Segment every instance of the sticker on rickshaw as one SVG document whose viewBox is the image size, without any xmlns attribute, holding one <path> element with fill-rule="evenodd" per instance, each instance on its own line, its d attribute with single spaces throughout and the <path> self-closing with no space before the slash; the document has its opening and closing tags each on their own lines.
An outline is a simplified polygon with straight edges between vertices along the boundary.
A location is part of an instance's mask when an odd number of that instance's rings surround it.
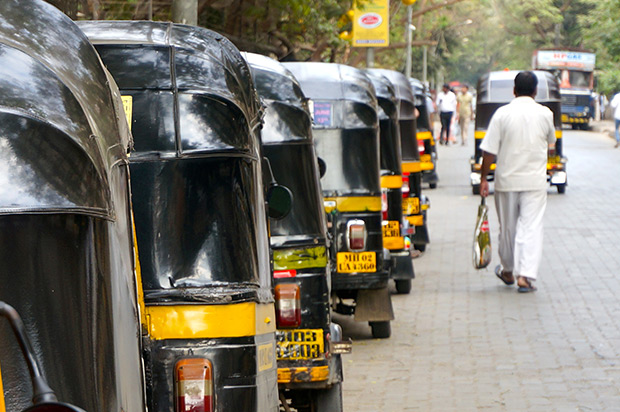
<svg viewBox="0 0 620 412">
<path fill-rule="evenodd" d="M 418 197 L 411 197 L 407 198 L 404 198 L 402 203 L 403 207 L 403 214 L 407 215 L 418 214 L 420 211 L 420 202 Z"/>
<path fill-rule="evenodd" d="M 276 337 L 277 344 L 276 351 L 276 356 L 278 360 L 289 360 L 312 359 L 321 358 L 324 354 L 324 341 L 322 329 L 295 329 L 293 330 L 276 330 Z"/>
<path fill-rule="evenodd" d="M 337 272 L 342 273 L 371 272 L 376 272 L 376 252 L 339 252 L 337 255 Z"/>
<path fill-rule="evenodd" d="M 400 223 L 397 221 L 384 221 L 382 226 L 383 230 L 383 237 L 386 238 L 391 238 L 400 237 Z"/>
<path fill-rule="evenodd" d="M 258 367 L 259 371 L 262 371 L 270 369 L 274 367 L 274 352 L 273 343 L 268 343 L 270 344 L 259 345 L 258 348 L 257 358 L 258 362 Z"/>
<path fill-rule="evenodd" d="M 123 102 L 123 107 L 126 117 L 129 128 L 131 132 L 132 118 L 133 96 L 121 96 L 122 104 Z"/>
</svg>

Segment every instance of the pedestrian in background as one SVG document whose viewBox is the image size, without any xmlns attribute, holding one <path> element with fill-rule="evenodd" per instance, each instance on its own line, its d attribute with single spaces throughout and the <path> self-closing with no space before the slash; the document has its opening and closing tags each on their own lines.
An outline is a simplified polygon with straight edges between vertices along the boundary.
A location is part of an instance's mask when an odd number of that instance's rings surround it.
<svg viewBox="0 0 620 412">
<path fill-rule="evenodd" d="M 533 101 L 536 95 L 538 82 L 535 74 L 529 70 L 517 74 L 514 83 L 514 93 L 516 97 L 512 102 L 497 109 L 490 122 L 488 130 L 480 146 L 483 152 L 480 192 L 482 197 L 487 197 L 489 193 L 487 178 L 491 165 L 496 157 L 495 182 L 495 204 L 500 225 L 499 244 L 500 265 L 495 270 L 496 275 L 507 285 L 512 285 L 517 277 L 518 292 L 532 292 L 536 290 L 532 283 L 537 278 L 543 245 L 543 219 L 547 198 L 547 179 L 546 172 L 548 147 L 556 141 L 553 114 L 550 109 Z"/>
<path fill-rule="evenodd" d="M 610 105 L 614 111 L 615 129 L 615 138 L 616 142 L 615 147 L 616 148 L 620 146 L 620 134 L 619 130 L 620 122 L 620 93 L 617 93 L 613 98 Z"/>
<path fill-rule="evenodd" d="M 473 120 L 473 109 L 472 104 L 473 100 L 473 96 L 469 93 L 467 85 L 464 85 L 461 90 L 461 91 L 457 97 L 457 110 L 458 120 L 460 128 L 461 142 L 464 146 L 467 142 L 469 124 L 470 120 Z"/>
<path fill-rule="evenodd" d="M 456 95 L 450 89 L 449 84 L 444 84 L 442 90 L 438 95 L 436 100 L 441 122 L 440 144 L 448 144 L 448 140 L 450 136 L 450 126 L 457 104 Z"/>
</svg>

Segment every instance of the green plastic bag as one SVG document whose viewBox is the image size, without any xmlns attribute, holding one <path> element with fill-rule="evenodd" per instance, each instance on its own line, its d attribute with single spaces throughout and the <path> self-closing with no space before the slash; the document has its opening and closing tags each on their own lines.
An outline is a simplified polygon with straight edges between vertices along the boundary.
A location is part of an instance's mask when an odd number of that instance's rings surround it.
<svg viewBox="0 0 620 412">
<path fill-rule="evenodd" d="M 478 269 L 486 268 L 491 261 L 492 254 L 491 243 L 491 239 L 488 218 L 488 208 L 485 203 L 485 198 L 482 199 L 478 209 L 478 215 L 474 234 L 473 251 L 473 263 L 475 268 Z"/>
</svg>

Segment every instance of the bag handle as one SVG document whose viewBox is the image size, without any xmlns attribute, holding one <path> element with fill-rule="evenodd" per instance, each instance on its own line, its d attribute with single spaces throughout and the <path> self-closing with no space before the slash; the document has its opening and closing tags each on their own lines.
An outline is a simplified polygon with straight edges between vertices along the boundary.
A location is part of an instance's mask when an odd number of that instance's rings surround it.
<svg viewBox="0 0 620 412">
<path fill-rule="evenodd" d="M 486 205 L 486 199 L 485 197 L 481 197 L 481 204 L 482 206 Z"/>
</svg>

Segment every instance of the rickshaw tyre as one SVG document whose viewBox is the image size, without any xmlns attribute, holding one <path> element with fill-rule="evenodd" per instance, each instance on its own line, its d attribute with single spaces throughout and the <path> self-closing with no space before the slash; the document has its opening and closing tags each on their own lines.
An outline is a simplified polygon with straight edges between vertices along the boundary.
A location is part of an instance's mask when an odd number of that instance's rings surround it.
<svg viewBox="0 0 620 412">
<path fill-rule="evenodd" d="M 564 184 L 560 184 L 562 185 L 557 185 L 557 192 L 560 194 L 564 194 L 566 190 L 566 185 Z"/>
<path fill-rule="evenodd" d="M 430 189 L 434 189 L 437 188 L 437 183 L 429 183 L 429 187 Z"/>
<path fill-rule="evenodd" d="M 395 283 L 396 290 L 398 294 L 409 294 L 411 290 L 412 286 L 412 282 L 411 279 L 397 279 L 396 278 Z"/>
<path fill-rule="evenodd" d="M 472 194 L 475 195 L 479 195 L 480 193 L 480 185 L 472 185 Z"/>
<path fill-rule="evenodd" d="M 375 322 L 369 322 L 371 329 L 373 338 L 379 339 L 383 339 L 391 337 L 391 328 L 390 321 L 377 321 Z"/>
<path fill-rule="evenodd" d="M 421 252 L 424 252 L 426 249 L 426 244 L 414 244 L 413 246 L 415 250 L 417 250 Z"/>
<path fill-rule="evenodd" d="M 339 382 L 334 384 L 331 388 L 326 389 L 316 390 L 314 395 L 312 412 L 343 412 L 343 406 L 342 383 Z"/>
</svg>

